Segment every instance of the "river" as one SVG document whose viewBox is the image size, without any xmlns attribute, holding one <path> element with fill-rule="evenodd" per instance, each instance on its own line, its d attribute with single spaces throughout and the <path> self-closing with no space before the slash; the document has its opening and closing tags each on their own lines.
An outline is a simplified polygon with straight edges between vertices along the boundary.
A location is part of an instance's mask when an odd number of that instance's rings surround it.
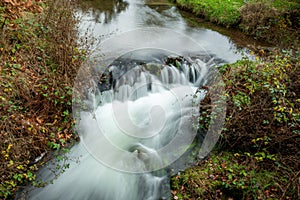
<svg viewBox="0 0 300 200">
<path fill-rule="evenodd" d="M 196 128 L 199 117 L 199 104 L 208 92 L 207 88 L 216 83 L 221 83 L 220 77 L 214 67 L 226 63 L 231 63 L 245 56 L 250 56 L 247 49 L 236 44 L 234 37 L 241 38 L 240 32 L 217 29 L 233 37 L 228 37 L 212 29 L 213 25 L 204 22 L 200 23 L 186 13 L 181 12 L 172 4 L 164 0 L 104 0 L 100 1 L 86 1 L 76 14 L 80 18 L 79 31 L 82 37 L 94 38 L 95 43 L 90 46 L 92 53 L 79 72 L 74 87 L 74 98 L 80 102 L 73 104 L 73 114 L 77 122 L 76 129 L 79 134 L 81 141 L 71 149 L 69 153 L 48 163 L 38 172 L 37 179 L 49 184 L 41 188 L 28 187 L 21 195 L 28 199 L 65 199 L 118 200 L 122 199 L 141 200 L 170 199 L 170 176 L 175 174 L 194 164 L 196 160 L 201 160 L 208 154 L 216 143 L 224 120 L 226 108 L 222 98 L 215 98 L 215 115 L 208 130 L 204 132 Z M 216 93 L 221 94 L 223 85 L 219 84 Z M 249 39 L 249 44 L 256 44 Z"/>
<path fill-rule="evenodd" d="M 233 62 L 243 56 L 237 51 L 248 52 L 248 50 L 243 47 L 261 45 L 261 44 L 236 30 L 225 29 L 203 21 L 196 18 L 188 13 L 178 10 L 175 5 L 166 0 L 107 0 L 97 1 L 93 0 L 91 1 L 84 1 L 82 8 L 78 12 L 78 14 L 81 18 L 80 29 L 82 33 L 88 33 L 93 36 L 99 41 L 102 42 L 119 34 L 138 29 L 152 27 L 169 29 L 173 31 L 184 35 L 192 39 L 210 54 L 222 59 L 226 62 Z M 175 41 L 169 40 L 172 41 L 169 45 L 174 49 L 182 47 L 182 44 L 177 44 L 181 46 L 176 46 L 172 43 Z M 157 37 L 157 33 L 153 33 L 153 38 L 146 38 L 152 40 Z M 121 45 L 126 45 L 126 41 Z M 167 36 L 172 38 L 172 35 Z"/>
</svg>

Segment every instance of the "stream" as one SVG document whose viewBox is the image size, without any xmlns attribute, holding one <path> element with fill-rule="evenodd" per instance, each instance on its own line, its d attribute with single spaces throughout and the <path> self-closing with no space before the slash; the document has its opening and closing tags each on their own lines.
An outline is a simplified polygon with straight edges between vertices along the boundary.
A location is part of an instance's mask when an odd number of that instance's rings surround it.
<svg viewBox="0 0 300 200">
<path fill-rule="evenodd" d="M 39 170 L 37 178 L 44 187 L 37 188 L 32 186 L 25 189 L 17 198 L 36 199 L 121 200 L 154 200 L 171 198 L 170 177 L 191 166 L 207 156 L 217 142 L 225 118 L 226 106 L 218 94 L 222 94 L 222 81 L 215 66 L 234 62 L 244 56 L 250 57 L 249 51 L 241 45 L 234 42 L 242 38 L 238 32 L 225 31 L 226 36 L 208 27 L 206 22 L 198 23 L 186 13 L 180 11 L 171 3 L 166 0 L 93 0 L 84 2 L 76 14 L 80 19 L 79 28 L 81 36 L 93 37 L 95 41 L 91 47 L 92 54 L 79 71 L 74 86 L 73 115 L 77 123 L 75 128 L 80 137 L 80 142 L 70 149 L 70 152 L 52 160 Z M 215 114 L 208 129 L 198 129 L 199 105 L 208 93 L 210 86 L 221 85 L 211 92 L 211 100 L 216 107 L 212 110 Z M 255 45 L 255 41 L 248 39 L 241 39 L 248 44 Z"/>
<path fill-rule="evenodd" d="M 237 31 L 228 32 L 225 28 L 221 30 L 231 37 L 225 36 L 216 31 L 206 28 L 208 24 L 202 23 L 203 26 L 196 27 L 192 22 L 191 24 L 192 18 L 186 13 L 181 13 L 174 5 L 170 4 L 168 0 L 111 0 L 97 1 L 93 0 L 83 5 L 83 9 L 78 11 L 78 14 L 81 18 L 79 28 L 82 33 L 88 33 L 89 37 L 91 35 L 102 42 L 119 34 L 134 30 L 151 27 L 169 29 L 179 34 L 182 34 L 192 39 L 210 54 L 214 55 L 217 58 L 221 58 L 227 62 L 233 62 L 241 58 L 241 53 L 236 52 L 239 51 L 244 52 L 248 50 L 232 41 L 237 41 L 243 45 L 242 40 L 248 44 L 255 45 L 255 41 L 252 40 L 243 36 Z M 169 48 L 176 49 L 181 48 L 185 45 L 184 41 L 176 41 L 176 38 L 170 38 Z M 159 35 L 155 30 L 149 35 L 153 34 L 151 38 L 143 39 L 144 42 L 148 40 L 154 40 Z M 126 38 L 120 45 L 126 46 L 127 44 Z M 164 42 L 163 34 L 158 37 Z M 187 18 L 183 18 L 183 14 L 188 17 Z M 168 35 L 165 37 L 172 37 L 172 35 Z M 209 27 L 214 27 L 211 23 Z M 183 48 L 188 49 L 188 47 Z"/>
</svg>

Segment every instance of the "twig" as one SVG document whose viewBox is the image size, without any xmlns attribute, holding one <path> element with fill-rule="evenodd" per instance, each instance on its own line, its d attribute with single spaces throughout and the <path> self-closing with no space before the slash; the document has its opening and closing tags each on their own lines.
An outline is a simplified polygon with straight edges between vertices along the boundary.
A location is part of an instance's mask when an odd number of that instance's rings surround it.
<svg viewBox="0 0 300 200">
<path fill-rule="evenodd" d="M 286 186 L 280 199 L 283 200 L 284 197 L 288 188 L 289 188 L 290 184 L 294 182 L 292 181 L 296 181 L 294 180 L 299 176 L 300 172 L 299 170 L 298 172 L 289 182 L 287 186 Z"/>
<path fill-rule="evenodd" d="M 7 18 L 6 16 L 2 24 L 1 28 L 3 31 Z"/>
</svg>

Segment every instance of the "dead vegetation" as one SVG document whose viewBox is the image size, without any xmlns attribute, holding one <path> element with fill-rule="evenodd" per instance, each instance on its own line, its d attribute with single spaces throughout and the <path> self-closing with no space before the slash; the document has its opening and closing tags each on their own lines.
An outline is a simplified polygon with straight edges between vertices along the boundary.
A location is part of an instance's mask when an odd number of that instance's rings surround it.
<svg viewBox="0 0 300 200">
<path fill-rule="evenodd" d="M 58 1 L 54 0 L 40 1 L 2 0 L 0 4 L 0 107 L 0 140 L 1 152 L 0 175 L 1 179 L 0 192 L 1 199 L 10 197 L 19 186 L 28 182 L 33 182 L 35 178 L 34 172 L 37 168 L 34 159 L 51 148 L 57 150 L 76 137 L 72 129 L 71 104 L 73 82 L 84 56 L 82 51 L 78 50 L 78 44 L 76 28 L 76 21 L 73 11 L 74 6 L 72 1 Z"/>
<path fill-rule="evenodd" d="M 298 31 L 299 23 L 299 15 L 300 17 L 299 9 L 299 5 L 293 7 L 288 10 L 286 9 L 278 9 L 267 3 L 263 2 L 257 2 L 251 3 L 251 2 L 246 4 L 240 8 L 241 21 L 239 27 L 243 32 L 256 38 L 260 40 L 266 41 L 272 44 L 283 47 L 297 47 L 299 44 L 297 38 L 299 38 L 299 29 Z"/>
</svg>

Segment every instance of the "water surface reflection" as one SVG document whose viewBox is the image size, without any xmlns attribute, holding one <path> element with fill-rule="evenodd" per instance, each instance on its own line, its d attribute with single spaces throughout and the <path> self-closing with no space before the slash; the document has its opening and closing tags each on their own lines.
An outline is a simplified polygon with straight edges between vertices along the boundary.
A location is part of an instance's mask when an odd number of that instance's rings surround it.
<svg viewBox="0 0 300 200">
<path fill-rule="evenodd" d="M 129 4 L 127 1 L 121 0 L 100 0 L 102 1 L 96 0 L 86 0 L 88 1 L 84 1 L 80 2 L 81 8 L 83 12 L 90 15 L 92 21 L 96 23 L 102 23 L 106 24 L 109 23 L 121 13 L 127 9 Z"/>
<path fill-rule="evenodd" d="M 186 35 L 196 42 L 210 54 L 227 62 L 233 62 L 242 57 L 241 53 L 237 53 L 237 46 L 232 42 L 230 38 L 210 29 L 203 27 L 197 27 L 191 26 L 187 19 L 182 16 L 178 9 L 167 0 L 153 0 L 149 1 L 139 0 L 103 0 L 101 1 L 91 1 L 89 5 L 94 7 L 89 9 L 81 9 L 77 12 L 82 18 L 80 25 L 79 25 L 82 32 L 90 31 L 89 33 L 102 41 L 110 38 L 117 34 L 123 33 L 137 29 L 153 27 L 158 28 L 170 29 L 180 34 Z M 156 40 L 158 36 L 157 33 L 153 33 L 153 38 L 147 38 L 147 40 Z M 174 47 L 183 50 L 187 48 L 183 45 Z M 172 40 L 169 46 L 174 46 Z M 126 40 L 122 45 L 126 46 Z"/>
</svg>

